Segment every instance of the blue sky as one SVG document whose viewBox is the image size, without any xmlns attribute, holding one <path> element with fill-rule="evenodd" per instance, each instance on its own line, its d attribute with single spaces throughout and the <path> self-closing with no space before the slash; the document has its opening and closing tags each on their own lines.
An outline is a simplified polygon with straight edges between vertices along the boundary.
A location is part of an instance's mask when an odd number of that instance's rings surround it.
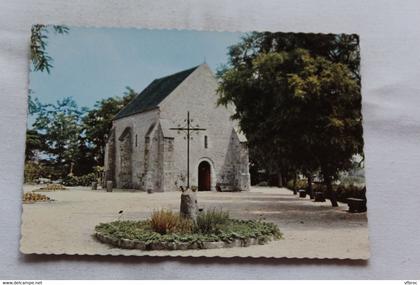
<svg viewBox="0 0 420 285">
<path fill-rule="evenodd" d="M 39 98 L 42 103 L 53 103 L 64 97 L 73 97 L 80 106 L 93 107 L 94 103 L 103 98 L 122 95 L 127 85 L 138 91 L 143 90 L 153 79 L 201 64 L 205 60 L 214 73 L 219 66 L 227 62 L 227 47 L 239 41 L 243 33 L 164 30 L 156 30 L 125 28 L 78 28 L 70 27 L 69 33 L 64 35 L 56 35 L 52 32 L 49 33 L 47 51 L 54 61 L 50 74 L 46 72 L 30 72 L 30 88 L 34 92 L 33 97 Z"/>
</svg>

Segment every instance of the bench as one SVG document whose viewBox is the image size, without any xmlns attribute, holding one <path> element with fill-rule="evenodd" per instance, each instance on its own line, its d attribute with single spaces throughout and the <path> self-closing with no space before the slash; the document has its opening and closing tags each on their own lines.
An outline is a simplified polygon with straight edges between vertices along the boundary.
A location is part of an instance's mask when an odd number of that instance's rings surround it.
<svg viewBox="0 0 420 285">
<path fill-rule="evenodd" d="M 325 200 L 324 193 L 322 192 L 315 192 L 314 195 L 314 202 L 325 202 Z"/>
<path fill-rule="evenodd" d="M 352 213 L 357 213 L 366 212 L 367 210 L 366 204 L 366 200 L 357 198 L 347 198 L 347 203 L 349 207 L 349 212 Z"/>
<path fill-rule="evenodd" d="M 299 190 L 298 191 L 300 199 L 301 198 L 305 198 L 306 196 L 306 190 L 301 189 Z"/>
</svg>

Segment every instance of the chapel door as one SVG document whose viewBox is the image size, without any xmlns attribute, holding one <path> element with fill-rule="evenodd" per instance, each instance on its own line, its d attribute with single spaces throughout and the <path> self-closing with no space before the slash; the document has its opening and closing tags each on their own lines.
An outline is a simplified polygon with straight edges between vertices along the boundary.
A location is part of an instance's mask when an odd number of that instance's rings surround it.
<svg viewBox="0 0 420 285">
<path fill-rule="evenodd" d="M 211 174 L 210 165 L 208 162 L 204 161 L 203 161 L 199 164 L 198 171 L 198 190 L 201 191 L 210 191 L 211 189 Z"/>
</svg>

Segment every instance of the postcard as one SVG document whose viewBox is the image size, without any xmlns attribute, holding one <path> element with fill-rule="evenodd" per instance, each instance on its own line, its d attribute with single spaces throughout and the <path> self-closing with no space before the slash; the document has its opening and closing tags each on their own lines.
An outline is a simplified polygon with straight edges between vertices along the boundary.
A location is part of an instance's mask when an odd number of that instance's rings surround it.
<svg viewBox="0 0 420 285">
<path fill-rule="evenodd" d="M 239 32 L 142 29 L 138 28 L 97 28 L 33 25 L 31 35 L 30 78 L 23 192 L 23 207 L 20 251 L 26 254 L 58 254 L 101 255 L 309 258 L 369 259 L 366 191 L 364 165 L 359 35 L 352 34 L 328 34 L 249 31 Z"/>
</svg>

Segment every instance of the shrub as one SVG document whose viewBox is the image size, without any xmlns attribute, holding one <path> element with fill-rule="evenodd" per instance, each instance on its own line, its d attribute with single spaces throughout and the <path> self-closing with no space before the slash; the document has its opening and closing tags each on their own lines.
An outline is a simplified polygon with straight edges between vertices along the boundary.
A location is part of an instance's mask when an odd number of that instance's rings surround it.
<svg viewBox="0 0 420 285">
<path fill-rule="evenodd" d="M 40 178 L 47 178 L 51 180 L 56 180 L 60 178 L 65 176 L 66 171 L 64 165 L 56 165 L 44 162 L 40 162 L 26 161 L 24 169 L 24 178 L 25 183 L 38 183 Z"/>
<path fill-rule="evenodd" d="M 91 173 L 81 176 L 68 176 L 64 179 L 63 184 L 67 186 L 90 186 L 92 182 L 96 182 L 97 180 L 97 174 L 95 173 Z"/>
<path fill-rule="evenodd" d="M 26 192 L 28 193 L 24 193 L 23 197 L 23 201 L 26 202 L 32 202 L 43 201 L 47 201 L 52 200 L 48 196 L 36 193 L 30 192 Z"/>
<path fill-rule="evenodd" d="M 297 180 L 296 181 L 296 185 L 294 185 L 294 180 L 289 180 L 287 183 L 287 188 L 293 190 L 306 189 L 308 188 L 308 184 L 306 179 L 299 179 Z"/>
<path fill-rule="evenodd" d="M 320 183 L 313 183 L 312 188 L 314 193 L 317 192 L 325 192 L 326 190 L 326 186 L 324 184 Z"/>
<path fill-rule="evenodd" d="M 178 220 L 177 225 L 175 229 L 174 233 L 181 233 L 183 234 L 192 233 L 193 229 L 193 221 L 189 219 L 183 218 L 179 216 L 178 215 Z"/>
<path fill-rule="evenodd" d="M 25 183 L 31 182 L 35 182 L 35 180 L 41 176 L 41 165 L 30 161 L 29 162 L 25 162 L 24 173 L 24 179 Z"/>
<path fill-rule="evenodd" d="M 225 211 L 213 209 L 214 210 L 211 210 L 199 213 L 196 220 L 196 228 L 199 232 L 204 233 L 211 233 L 215 231 L 216 229 L 222 225 L 226 224 L 229 220 L 229 213 Z"/>
<path fill-rule="evenodd" d="M 347 202 L 347 198 L 351 197 L 366 200 L 366 188 L 353 185 L 349 184 L 351 185 L 338 185 L 336 189 L 338 202 L 339 201 L 345 203 Z"/>
<path fill-rule="evenodd" d="M 191 232 L 193 226 L 192 221 L 187 219 L 181 218 L 179 214 L 175 214 L 170 210 L 163 209 L 158 211 L 154 211 L 151 216 L 150 223 L 152 230 L 160 234 L 165 234 L 178 232 L 185 233 Z"/>
</svg>

